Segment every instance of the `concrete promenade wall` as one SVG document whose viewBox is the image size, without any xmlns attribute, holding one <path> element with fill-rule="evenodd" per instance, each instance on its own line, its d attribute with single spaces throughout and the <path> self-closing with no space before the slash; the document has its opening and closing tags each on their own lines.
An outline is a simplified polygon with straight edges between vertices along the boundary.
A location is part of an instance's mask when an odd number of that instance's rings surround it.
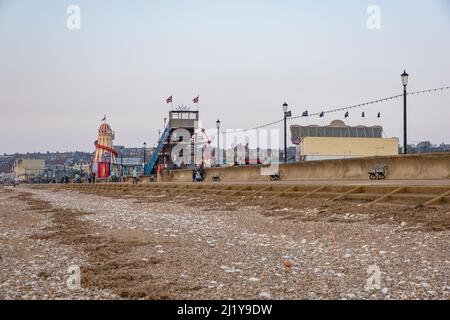
<svg viewBox="0 0 450 320">
<path fill-rule="evenodd" d="M 436 153 L 434 154 L 422 154 L 391 156 L 348 159 L 328 160 L 314 161 L 289 164 L 280 164 L 280 168 L 283 173 L 283 180 L 332 180 L 336 179 L 363 180 L 368 180 L 368 174 L 366 173 L 376 166 L 389 166 L 387 179 L 395 180 L 436 179 L 450 179 L 450 153 Z M 268 176 L 262 175 L 261 170 L 262 166 L 241 166 L 217 168 L 210 168 L 206 169 L 206 180 L 211 182 L 211 177 L 215 175 L 221 175 L 221 181 L 246 181 L 244 180 L 264 181 L 268 181 Z M 174 170 L 172 171 L 164 171 L 160 177 L 160 181 L 185 182 L 192 181 L 192 170 Z"/>
</svg>

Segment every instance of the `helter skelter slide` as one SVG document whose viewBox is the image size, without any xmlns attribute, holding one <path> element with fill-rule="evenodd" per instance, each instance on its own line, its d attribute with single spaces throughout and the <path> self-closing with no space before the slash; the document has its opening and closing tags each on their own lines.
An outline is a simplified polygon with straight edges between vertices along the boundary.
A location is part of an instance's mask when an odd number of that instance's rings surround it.
<svg viewBox="0 0 450 320">
<path fill-rule="evenodd" d="M 110 126 L 105 122 L 101 124 L 98 133 L 98 140 L 96 140 L 94 144 L 96 149 L 94 157 L 92 171 L 96 173 L 97 177 L 100 179 L 107 178 L 112 175 L 112 171 L 116 170 L 116 166 L 115 168 L 117 153 L 113 147 L 113 142 L 115 135 Z"/>
<path fill-rule="evenodd" d="M 150 175 L 151 174 L 156 163 L 159 155 L 162 150 L 164 144 L 168 139 L 171 131 L 169 125 L 167 125 L 161 137 L 158 142 L 157 146 L 152 155 L 149 162 L 145 164 L 144 172 L 146 176 Z"/>
</svg>

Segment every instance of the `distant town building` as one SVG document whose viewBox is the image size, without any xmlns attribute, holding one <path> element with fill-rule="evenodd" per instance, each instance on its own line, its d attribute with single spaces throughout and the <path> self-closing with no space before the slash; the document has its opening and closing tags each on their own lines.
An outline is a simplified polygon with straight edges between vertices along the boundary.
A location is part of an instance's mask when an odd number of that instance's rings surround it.
<svg viewBox="0 0 450 320">
<path fill-rule="evenodd" d="M 441 143 L 440 145 L 433 144 L 429 141 L 423 141 L 421 142 L 420 142 L 415 145 L 408 145 L 408 153 L 433 153 L 446 152 L 450 152 L 450 144 Z"/>
<path fill-rule="evenodd" d="M 10 183 L 13 179 L 12 177 L 12 173 L 0 173 L 0 184 Z"/>
<path fill-rule="evenodd" d="M 139 158 L 141 163 L 142 164 L 144 160 L 144 148 L 145 150 L 145 158 L 146 160 L 150 159 L 151 155 L 153 154 L 154 148 L 155 147 L 145 147 L 147 148 L 139 147 L 127 147 L 123 145 L 116 145 L 112 148 L 118 152 L 116 160 L 119 165 L 120 161 L 120 157 L 125 158 Z"/>
<path fill-rule="evenodd" d="M 121 169 L 121 173 L 123 176 L 127 176 L 132 175 L 133 170 L 136 169 L 138 173 L 142 172 L 142 165 L 143 163 L 141 158 L 125 158 L 121 157 L 123 158 L 118 159 L 118 164 Z"/>
<path fill-rule="evenodd" d="M 383 128 L 379 126 L 368 127 L 364 126 L 349 126 L 340 120 L 334 120 L 327 126 L 318 126 L 314 125 L 308 126 L 291 125 L 291 139 L 293 144 L 297 145 L 298 160 L 302 161 L 330 159 L 394 155 L 398 155 L 398 138 L 382 138 Z"/>
<path fill-rule="evenodd" d="M 170 130 L 166 140 L 162 139 L 156 148 L 156 152 L 158 152 L 158 158 L 156 164 L 160 165 L 163 168 L 173 169 L 178 168 L 191 167 L 196 164 L 195 161 L 195 143 L 192 138 L 195 134 L 196 129 L 198 129 L 199 113 L 200 112 L 180 109 L 169 111 L 169 118 L 168 127 L 164 130 Z M 179 152 L 172 153 L 177 145 L 183 145 Z M 156 165 L 149 169 L 155 171 L 156 171 L 157 167 Z"/>
<path fill-rule="evenodd" d="M 43 176 L 45 167 L 45 160 L 41 159 L 16 159 L 13 165 L 13 179 L 20 181 L 29 181 L 39 177 Z"/>
<path fill-rule="evenodd" d="M 13 164 L 15 159 L 15 157 L 11 155 L 2 155 L 4 156 L 0 156 L 0 173 L 11 173 Z"/>
<path fill-rule="evenodd" d="M 436 152 L 450 152 L 450 144 L 446 144 L 442 143 L 442 144 L 438 146 Z"/>
<path fill-rule="evenodd" d="M 64 165 L 69 166 L 83 161 L 83 163 L 91 163 L 93 154 L 88 152 L 72 151 L 74 152 L 47 152 L 19 153 L 7 155 L 7 154 L 0 156 L 0 173 L 11 173 L 15 159 L 38 159 L 45 160 L 46 166 L 60 165 L 62 166 Z"/>
</svg>

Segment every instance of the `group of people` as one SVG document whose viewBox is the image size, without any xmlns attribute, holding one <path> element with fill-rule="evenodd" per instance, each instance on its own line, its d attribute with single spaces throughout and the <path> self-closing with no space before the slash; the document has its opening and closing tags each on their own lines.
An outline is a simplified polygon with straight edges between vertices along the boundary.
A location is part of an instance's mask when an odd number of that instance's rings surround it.
<svg viewBox="0 0 450 320">
<path fill-rule="evenodd" d="M 193 182 L 199 182 L 204 181 L 206 173 L 204 168 L 201 164 L 201 166 L 198 166 L 193 170 L 192 179 Z M 135 167 L 132 172 L 133 184 L 137 184 L 139 182 L 140 178 L 140 172 Z M 97 179 L 96 178 L 96 172 L 92 172 L 88 174 L 88 183 L 96 183 Z M 66 176 L 62 178 L 61 179 L 61 183 L 69 183 L 69 178 L 70 177 Z M 75 182 L 81 182 L 81 177 L 78 177 L 77 181 Z"/>
<path fill-rule="evenodd" d="M 91 183 L 95 183 L 96 181 L 96 176 L 95 172 L 91 172 L 90 174 L 89 172 L 88 178 L 88 182 Z"/>
<path fill-rule="evenodd" d="M 133 183 L 133 184 L 137 184 L 139 180 L 139 172 L 136 168 L 132 171 Z M 96 174 L 95 172 L 91 172 L 88 176 L 88 182 L 91 183 L 96 183 Z M 117 179 L 117 175 L 112 175 L 111 177 L 114 183 Z"/>
<path fill-rule="evenodd" d="M 205 170 L 202 164 L 201 166 L 197 167 L 193 170 L 192 181 L 193 182 L 200 182 L 204 181 L 205 177 Z"/>
</svg>

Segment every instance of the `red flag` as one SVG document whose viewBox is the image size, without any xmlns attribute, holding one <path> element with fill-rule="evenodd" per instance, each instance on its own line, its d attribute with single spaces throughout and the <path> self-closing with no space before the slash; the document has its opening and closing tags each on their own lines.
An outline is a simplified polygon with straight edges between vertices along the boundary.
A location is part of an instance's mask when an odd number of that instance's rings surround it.
<svg viewBox="0 0 450 320">
<path fill-rule="evenodd" d="M 171 96 L 166 99 L 166 103 L 172 103 L 172 98 L 174 97 Z"/>
<path fill-rule="evenodd" d="M 198 96 L 193 99 L 193 103 L 197 103 L 198 105 L 199 101 L 199 96 Z"/>
</svg>

